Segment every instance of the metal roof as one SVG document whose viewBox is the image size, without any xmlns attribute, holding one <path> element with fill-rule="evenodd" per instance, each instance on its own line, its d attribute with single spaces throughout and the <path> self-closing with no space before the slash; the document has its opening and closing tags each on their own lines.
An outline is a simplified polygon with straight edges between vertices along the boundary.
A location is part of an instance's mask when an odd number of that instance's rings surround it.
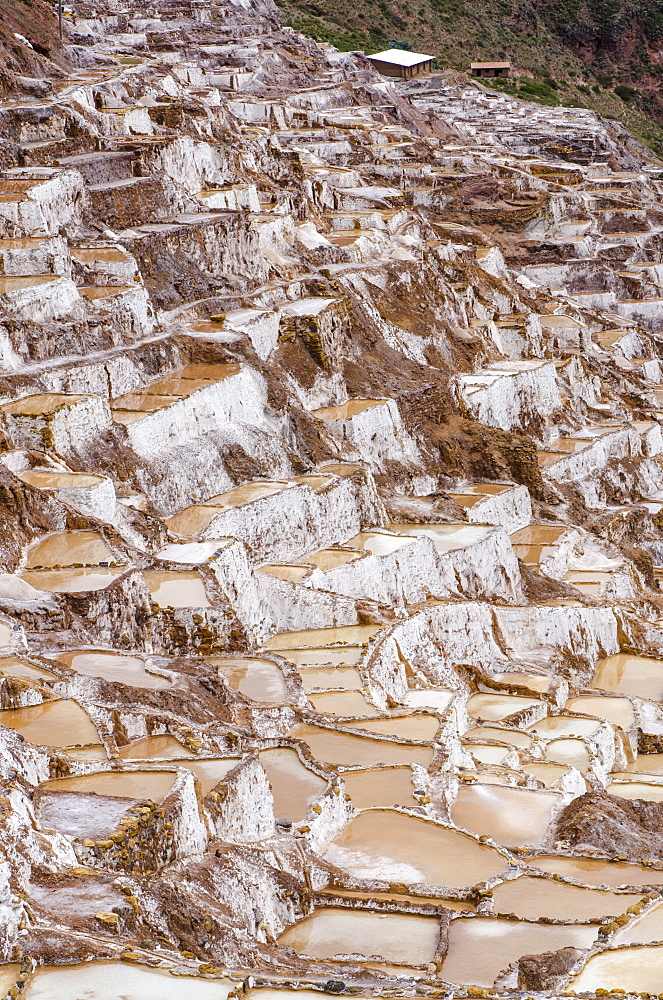
<svg viewBox="0 0 663 1000">
<path fill-rule="evenodd" d="M 370 59 L 405 67 L 409 67 L 423 62 L 433 60 L 435 56 L 398 49 L 390 49 L 367 56 Z"/>
</svg>

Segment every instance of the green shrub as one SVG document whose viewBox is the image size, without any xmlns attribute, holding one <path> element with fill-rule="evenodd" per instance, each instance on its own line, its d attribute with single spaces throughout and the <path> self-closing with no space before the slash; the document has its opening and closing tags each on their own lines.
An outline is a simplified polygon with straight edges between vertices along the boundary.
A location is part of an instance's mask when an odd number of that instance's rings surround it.
<svg viewBox="0 0 663 1000">
<path fill-rule="evenodd" d="M 636 97 L 638 92 L 633 88 L 624 84 L 620 84 L 614 88 L 614 93 L 628 104 Z"/>
</svg>

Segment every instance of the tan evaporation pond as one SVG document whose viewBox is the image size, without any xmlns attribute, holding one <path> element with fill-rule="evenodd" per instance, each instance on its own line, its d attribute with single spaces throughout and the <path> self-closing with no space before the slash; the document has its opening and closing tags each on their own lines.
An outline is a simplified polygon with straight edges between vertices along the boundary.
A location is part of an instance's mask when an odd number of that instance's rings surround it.
<svg viewBox="0 0 663 1000">
<path fill-rule="evenodd" d="M 236 487 L 227 492 L 210 497 L 206 503 L 221 507 L 233 507 L 274 495 L 281 492 L 289 486 L 287 481 L 258 481 Z"/>
<path fill-rule="evenodd" d="M 552 741 L 546 745 L 544 752 L 546 759 L 550 761 L 575 767 L 584 773 L 590 766 L 590 755 L 584 742 L 580 739 L 563 738 Z"/>
<path fill-rule="evenodd" d="M 4 995 L 15 986 L 18 979 L 21 978 L 20 974 L 21 964 L 0 965 L 0 994 Z"/>
<path fill-rule="evenodd" d="M 521 696 L 486 693 L 475 693 L 467 701 L 467 711 L 469 715 L 480 720 L 493 721 L 499 721 L 523 710 L 541 704 L 538 700 Z"/>
<path fill-rule="evenodd" d="M 429 537 L 433 540 L 436 550 L 441 553 L 452 551 L 469 546 L 483 539 L 494 530 L 492 527 L 461 524 L 436 524 L 432 525 L 403 523 L 390 523 L 389 529 L 396 533 L 414 537 L 421 536 Z"/>
<path fill-rule="evenodd" d="M 332 406 L 320 408 L 312 411 L 313 415 L 319 419 L 326 420 L 347 420 L 351 419 L 356 415 L 370 408 L 386 403 L 386 400 L 376 399 L 352 399 L 344 403 Z"/>
<path fill-rule="evenodd" d="M 663 753 L 655 753 L 651 754 L 639 754 L 636 759 L 628 764 L 626 771 L 633 773 L 648 773 L 658 775 L 663 774 Z M 0 670 L 2 664 L 0 660 Z"/>
<path fill-rule="evenodd" d="M 165 522 L 171 531 L 181 536 L 194 537 L 200 532 L 206 529 L 215 516 L 226 508 L 209 505 L 191 505 L 166 519 Z"/>
<path fill-rule="evenodd" d="M 56 747 L 65 747 L 100 743 L 96 728 L 83 708 L 75 701 L 62 699 L 20 709 L 7 709 L 0 711 L 0 724 L 15 730 L 23 736 L 27 742 L 37 745 Z"/>
<path fill-rule="evenodd" d="M 367 702 L 360 692 L 355 690 L 346 690 L 338 692 L 328 692 L 310 695 L 309 700 L 318 713 L 333 715 L 346 718 L 350 718 L 358 716 L 370 716 L 375 714 L 377 708 Z"/>
<path fill-rule="evenodd" d="M 570 711 L 596 716 L 609 722 L 625 730 L 629 729 L 635 721 L 633 706 L 627 698 L 620 698 L 581 696 L 568 699 L 565 707 Z"/>
<path fill-rule="evenodd" d="M 116 558 L 99 532 L 91 530 L 82 530 L 52 534 L 32 545 L 27 554 L 27 568 L 43 567 L 47 568 L 72 566 L 76 564 L 83 566 L 96 566 L 103 562 L 115 562 Z"/>
<path fill-rule="evenodd" d="M 342 648 L 320 648 L 298 649 L 278 648 L 278 655 L 282 656 L 297 667 L 304 666 L 320 666 L 324 665 L 337 666 L 351 666 L 357 664 L 363 651 L 362 646 L 358 645 L 349 645 Z"/>
<path fill-rule="evenodd" d="M 589 596 L 597 596 L 606 584 L 607 584 L 614 578 L 610 572 L 602 571 L 577 570 L 579 571 L 571 571 L 566 573 L 563 580 L 572 585 L 583 593 Z"/>
<path fill-rule="evenodd" d="M 595 920 L 616 916 L 626 911 L 629 906 L 639 902 L 642 896 L 633 894 L 620 894 L 605 890 L 583 888 L 546 879 L 523 876 L 497 886 L 493 891 L 494 911 L 503 914 L 514 913 L 521 919 L 536 920 L 542 917 L 574 921 Z"/>
<path fill-rule="evenodd" d="M 401 765 L 415 763 L 428 767 L 432 759 L 432 749 L 427 747 L 411 745 L 385 740 L 372 739 L 368 736 L 357 736 L 327 728 L 304 724 L 296 727 L 287 734 L 290 738 L 304 741 L 309 747 L 314 758 L 323 763 L 345 766 L 360 765 L 369 767 L 381 764 Z"/>
<path fill-rule="evenodd" d="M 283 703 L 287 698 L 287 691 L 283 676 L 277 665 L 270 660 L 264 659 L 216 659 L 205 659 L 210 664 L 218 667 L 219 673 L 223 675 L 232 689 L 255 701 L 278 704 Z"/>
<path fill-rule="evenodd" d="M 635 944 L 646 944 L 663 941 L 663 903 L 658 902 L 645 913 L 634 918 L 628 925 L 617 932 L 611 940 L 615 945 Z"/>
<path fill-rule="evenodd" d="M 171 686 L 170 680 L 147 671 L 144 660 L 138 657 L 104 651 L 69 651 L 58 654 L 58 660 L 77 672 L 84 675 L 97 677 L 110 681 L 150 689 L 164 689 Z"/>
<path fill-rule="evenodd" d="M 587 737 L 594 733 L 600 724 L 600 720 L 569 716 L 549 716 L 528 727 L 529 731 L 539 737 L 547 739 L 558 737 L 570 738 L 577 737 Z"/>
<path fill-rule="evenodd" d="M 55 675 L 49 670 L 28 663 L 16 657 L 2 657 L 0 660 L 0 672 L 16 677 L 28 680 L 42 681 L 46 679 L 53 679 Z"/>
<path fill-rule="evenodd" d="M 658 802 L 663 801 L 663 784 L 658 783 L 634 782 L 615 782 L 608 785 L 605 791 L 612 795 L 631 800 L 637 799 Z"/>
<path fill-rule="evenodd" d="M 298 583 L 310 573 L 310 568 L 301 565 L 275 564 L 264 564 L 258 568 L 260 572 L 284 581 Z"/>
<path fill-rule="evenodd" d="M 587 885 L 616 887 L 627 886 L 649 886 L 663 883 L 663 870 L 658 871 L 639 865 L 589 858 L 567 858 L 541 855 L 543 856 L 527 858 L 527 863 L 533 867 L 567 878 L 572 878 Z"/>
<path fill-rule="evenodd" d="M 333 549 L 323 549 L 305 556 L 301 561 L 304 563 L 312 565 L 324 572 L 337 568 L 351 562 L 356 561 L 359 557 L 358 552 L 351 552 L 340 549 Z"/>
<path fill-rule="evenodd" d="M 504 765 L 509 754 L 511 752 L 509 748 L 500 747 L 492 745 L 485 745 L 469 743 L 466 747 L 478 763 L 489 765 Z"/>
<path fill-rule="evenodd" d="M 490 835 L 496 842 L 510 846 L 538 846 L 544 838 L 550 822 L 552 811 L 561 799 L 557 793 L 540 790 L 517 788 L 476 782 L 476 784 L 459 786 L 457 797 L 452 807 L 451 816 L 453 823 L 480 835 Z"/>
<path fill-rule="evenodd" d="M 104 589 L 126 572 L 126 568 L 111 568 L 99 567 L 92 569 L 79 568 L 42 570 L 27 570 L 20 574 L 21 578 L 38 590 L 65 593 L 91 592 Z"/>
<path fill-rule="evenodd" d="M 72 489 L 81 488 L 88 489 L 103 482 L 103 477 L 81 473 L 60 472 L 38 469 L 31 469 L 17 474 L 18 478 L 27 484 L 40 489 Z"/>
<path fill-rule="evenodd" d="M 496 918 L 458 917 L 451 921 L 449 932 L 449 948 L 439 976 L 450 982 L 483 986 L 491 986 L 499 975 L 522 956 L 558 950 L 565 947 L 589 948 L 597 935 L 598 927 L 590 925 L 586 926 L 552 925 L 512 921 Z"/>
<path fill-rule="evenodd" d="M 316 649 L 331 644 L 338 644 L 350 646 L 361 646 L 376 636 L 383 626 L 375 624 L 371 625 L 353 625 L 283 633 L 277 634 L 267 641 L 264 648 L 276 651 L 298 649 L 309 647 Z"/>
<path fill-rule="evenodd" d="M 390 554 L 409 544 L 413 540 L 399 535 L 385 533 L 384 532 L 361 532 L 347 542 L 348 546 L 379 556 L 385 556 Z"/>
<path fill-rule="evenodd" d="M 494 877 L 507 869 L 509 863 L 493 848 L 479 844 L 474 838 L 460 832 L 395 811 L 385 810 L 366 810 L 351 820 L 328 848 L 324 857 L 338 868 L 356 877 L 376 879 L 407 884 L 425 883 L 453 888 L 462 888 Z"/>
<path fill-rule="evenodd" d="M 510 535 L 512 544 L 531 546 L 534 545 L 551 545 L 558 541 L 561 536 L 570 529 L 563 525 L 542 525 L 532 524 L 517 530 Z"/>
<path fill-rule="evenodd" d="M 392 964 L 411 966 L 425 966 L 433 960 L 439 940 L 440 926 L 438 917 L 429 917 L 322 907 L 316 909 L 312 915 L 287 929 L 279 938 L 279 944 L 289 946 L 299 953 L 315 959 L 327 959 L 345 955 L 359 956 L 358 960 L 383 959 Z"/>
<path fill-rule="evenodd" d="M 531 747 L 533 742 L 532 737 L 525 732 L 512 729 L 503 729 L 495 727 L 485 727 L 479 726 L 466 731 L 464 735 L 464 739 L 483 740 L 493 740 L 499 742 L 508 744 L 521 749 L 527 749 Z"/>
<path fill-rule="evenodd" d="M 657 701 L 663 699 L 663 660 L 628 654 L 617 654 L 599 661 L 597 664 L 592 686 L 598 688 L 617 693 L 636 696 L 644 699 Z"/>
<path fill-rule="evenodd" d="M 651 945 L 608 951 L 591 957 L 580 972 L 568 986 L 577 993 L 595 992 L 599 989 L 612 990 L 622 990 L 629 993 L 656 994 L 660 991 L 663 980 L 663 947 Z"/>
<path fill-rule="evenodd" d="M 378 768 L 345 772 L 343 776 L 347 792 L 351 797 L 353 807 L 359 809 L 379 807 L 400 806 L 414 808 L 417 804 L 413 796 L 412 771 L 409 767 L 397 767 L 395 768 Z"/>
<path fill-rule="evenodd" d="M 359 690 L 362 686 L 361 674 L 355 667 L 338 667 L 336 668 L 300 668 L 298 672 L 304 691 L 309 692 L 319 689 L 325 689 L 329 688 L 347 690 Z"/>
<path fill-rule="evenodd" d="M 72 1000 L 79 997 L 88 1000 L 181 1000 L 225 1000 L 230 990 L 236 985 L 228 980 L 209 980 L 188 976 L 172 976 L 168 972 L 120 962 L 91 962 L 65 967 L 39 967 L 21 995 L 24 1000 Z"/>
<path fill-rule="evenodd" d="M 346 727 L 384 736 L 391 736 L 401 739 L 414 740 L 424 742 L 429 742 L 433 740 L 439 728 L 439 719 L 434 716 L 421 713 L 411 715 L 384 719 L 374 719 L 367 721 L 348 722 Z"/>
<path fill-rule="evenodd" d="M 543 782 L 547 788 L 554 784 L 568 771 L 568 767 L 560 764 L 550 763 L 528 763 L 521 766 L 521 770 Z"/>
<path fill-rule="evenodd" d="M 197 572 L 160 572 L 151 571 L 143 573 L 143 577 L 155 603 L 161 607 L 186 608 L 205 608 L 211 606 L 202 580 Z"/>
<path fill-rule="evenodd" d="M 539 694 L 547 693 L 550 690 L 551 678 L 544 675 L 533 674 L 516 671 L 493 674 L 493 679 L 501 683 L 505 683 L 517 686 L 523 686 Z"/>
<path fill-rule="evenodd" d="M 328 784 L 326 780 L 304 766 L 297 753 L 289 748 L 275 748 L 259 752 L 259 760 L 271 785 L 274 802 L 274 814 L 276 819 L 289 819 L 293 822 L 299 822 L 305 818 L 309 807 L 325 790 Z"/>
<path fill-rule="evenodd" d="M 40 788 L 49 791 L 57 791 L 91 793 L 99 795 L 136 799 L 151 799 L 156 802 L 162 801 L 171 790 L 177 776 L 174 771 L 164 771 L 148 770 L 146 771 L 105 771 L 48 781 L 41 784 Z"/>
<path fill-rule="evenodd" d="M 125 760 L 147 760 L 151 758 L 185 758 L 197 756 L 171 735 L 161 735 L 159 736 L 152 736 L 130 743 L 119 750 L 120 757 Z"/>
</svg>

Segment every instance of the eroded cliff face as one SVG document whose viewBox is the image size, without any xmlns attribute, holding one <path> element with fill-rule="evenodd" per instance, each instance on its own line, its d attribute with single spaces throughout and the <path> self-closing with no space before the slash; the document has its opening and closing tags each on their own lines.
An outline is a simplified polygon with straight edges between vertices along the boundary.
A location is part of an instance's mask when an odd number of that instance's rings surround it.
<svg viewBox="0 0 663 1000">
<path fill-rule="evenodd" d="M 275 987 L 308 1000 L 312 991 L 386 996 L 619 990 L 659 993 L 660 938 L 663 612 L 658 569 L 663 564 L 661 164 L 619 127 L 578 109 L 545 110 L 434 77 L 402 86 L 382 80 L 363 59 L 316 44 L 279 25 L 276 7 L 193 1 L 177 5 L 75 5 L 64 47 L 75 68 L 52 70 L 40 97 L 0 103 L 4 165 L 0 191 L 0 995 L 37 997 L 273 999 Z"/>
</svg>

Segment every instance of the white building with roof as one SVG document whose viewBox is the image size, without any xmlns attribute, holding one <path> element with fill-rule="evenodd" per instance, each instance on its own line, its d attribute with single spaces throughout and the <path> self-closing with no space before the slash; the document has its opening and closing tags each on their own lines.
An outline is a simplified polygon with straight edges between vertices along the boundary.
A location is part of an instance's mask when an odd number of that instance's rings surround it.
<svg viewBox="0 0 663 1000">
<path fill-rule="evenodd" d="M 434 56 L 400 49 L 389 49 L 367 56 L 379 72 L 383 75 L 407 79 L 432 71 Z"/>
</svg>

